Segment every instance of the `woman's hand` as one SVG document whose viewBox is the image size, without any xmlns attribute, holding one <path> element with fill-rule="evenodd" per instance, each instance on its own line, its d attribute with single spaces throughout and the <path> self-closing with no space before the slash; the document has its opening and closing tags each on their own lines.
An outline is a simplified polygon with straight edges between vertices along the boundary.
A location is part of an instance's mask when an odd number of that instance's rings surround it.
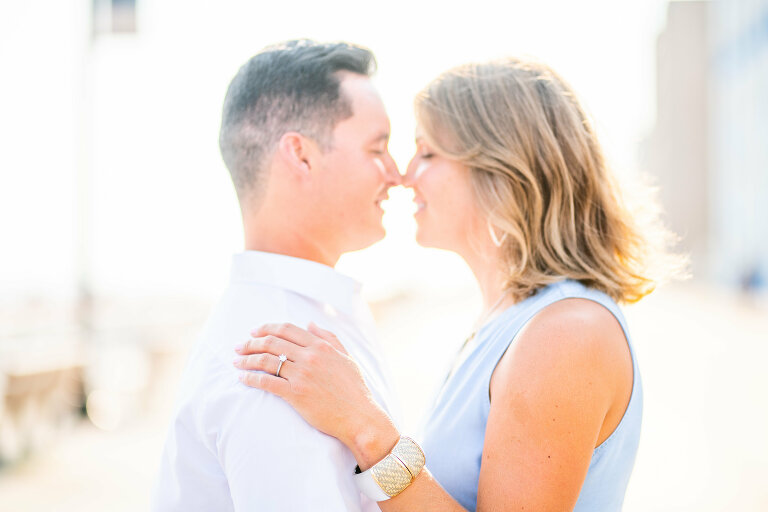
<svg viewBox="0 0 768 512">
<path fill-rule="evenodd" d="M 235 349 L 240 356 L 235 360 L 235 366 L 243 370 L 259 370 L 265 373 L 246 371 L 241 372 L 241 381 L 247 385 L 267 391 L 283 398 L 291 405 L 315 428 L 340 440 L 351 450 L 360 467 L 364 471 L 383 459 L 396 444 L 400 436 L 387 415 L 373 400 L 358 366 L 349 356 L 334 334 L 310 324 L 308 331 L 289 324 L 267 324 L 252 332 L 253 338 Z M 427 512 L 467 512 L 442 489 L 425 467 L 407 489 L 397 496 L 379 504 L 383 511 L 419 510 Z M 276 377 L 281 353 L 287 357 Z"/>
<path fill-rule="evenodd" d="M 253 338 L 234 349 L 239 355 L 234 362 L 235 367 L 244 370 L 258 370 L 265 373 L 242 371 L 239 379 L 246 385 L 272 393 L 284 399 L 315 428 L 338 439 L 352 451 L 362 470 L 381 460 L 397 442 L 399 435 L 388 416 L 373 399 L 365 383 L 359 367 L 350 357 L 335 335 L 312 324 L 305 330 L 289 323 L 264 325 L 251 333 Z M 276 376 L 282 353 L 286 358 Z"/>
</svg>

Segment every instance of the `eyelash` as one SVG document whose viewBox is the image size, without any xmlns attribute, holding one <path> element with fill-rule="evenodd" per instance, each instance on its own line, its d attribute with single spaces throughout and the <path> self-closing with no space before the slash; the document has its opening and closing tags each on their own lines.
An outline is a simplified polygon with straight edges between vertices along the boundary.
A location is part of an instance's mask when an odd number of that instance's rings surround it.
<svg viewBox="0 0 768 512">
<path fill-rule="evenodd" d="M 433 157 L 435 155 L 432 153 L 424 153 L 426 154 L 422 154 L 419 156 L 423 159 L 429 159 Z"/>
</svg>

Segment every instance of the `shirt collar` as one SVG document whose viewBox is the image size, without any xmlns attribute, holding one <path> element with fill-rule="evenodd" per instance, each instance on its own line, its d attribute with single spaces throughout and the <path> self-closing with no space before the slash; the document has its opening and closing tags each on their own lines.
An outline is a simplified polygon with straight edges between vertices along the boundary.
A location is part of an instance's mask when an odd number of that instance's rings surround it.
<svg viewBox="0 0 768 512">
<path fill-rule="evenodd" d="M 338 272 L 332 267 L 312 261 L 279 254 L 256 251 L 247 251 L 233 255 L 232 259 L 231 282 L 252 282 L 282 288 L 331 306 L 348 315 L 353 315 L 356 310 L 355 304 L 360 300 L 361 284 L 352 278 Z"/>
</svg>

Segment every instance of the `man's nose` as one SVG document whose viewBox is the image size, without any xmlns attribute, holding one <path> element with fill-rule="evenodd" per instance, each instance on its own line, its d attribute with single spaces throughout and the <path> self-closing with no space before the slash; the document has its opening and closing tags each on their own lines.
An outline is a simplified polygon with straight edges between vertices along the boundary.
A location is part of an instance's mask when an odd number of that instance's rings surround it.
<svg viewBox="0 0 768 512">
<path fill-rule="evenodd" d="M 387 183 L 391 186 L 399 186 L 402 182 L 403 176 L 401 175 L 397 165 L 391 155 L 388 154 L 387 157 L 386 167 L 386 171 Z"/>
</svg>

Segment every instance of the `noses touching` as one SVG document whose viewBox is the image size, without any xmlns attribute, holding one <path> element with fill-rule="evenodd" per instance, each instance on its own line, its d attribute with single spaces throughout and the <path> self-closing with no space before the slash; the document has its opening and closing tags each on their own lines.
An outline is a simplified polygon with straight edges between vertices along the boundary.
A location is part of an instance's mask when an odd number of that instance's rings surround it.
<svg viewBox="0 0 768 512">
<path fill-rule="evenodd" d="M 415 162 L 416 158 L 412 159 L 408 164 L 405 173 L 401 173 L 393 158 L 390 155 L 384 165 L 384 190 L 387 191 L 392 187 L 401 186 L 413 189 L 416 193 L 417 169 L 418 166 Z"/>
<path fill-rule="evenodd" d="M 390 164 L 387 175 L 388 180 L 387 182 L 389 187 L 397 186 L 402 184 L 403 178 L 402 174 L 400 172 L 398 167 L 392 158 L 390 156 Z"/>
</svg>

